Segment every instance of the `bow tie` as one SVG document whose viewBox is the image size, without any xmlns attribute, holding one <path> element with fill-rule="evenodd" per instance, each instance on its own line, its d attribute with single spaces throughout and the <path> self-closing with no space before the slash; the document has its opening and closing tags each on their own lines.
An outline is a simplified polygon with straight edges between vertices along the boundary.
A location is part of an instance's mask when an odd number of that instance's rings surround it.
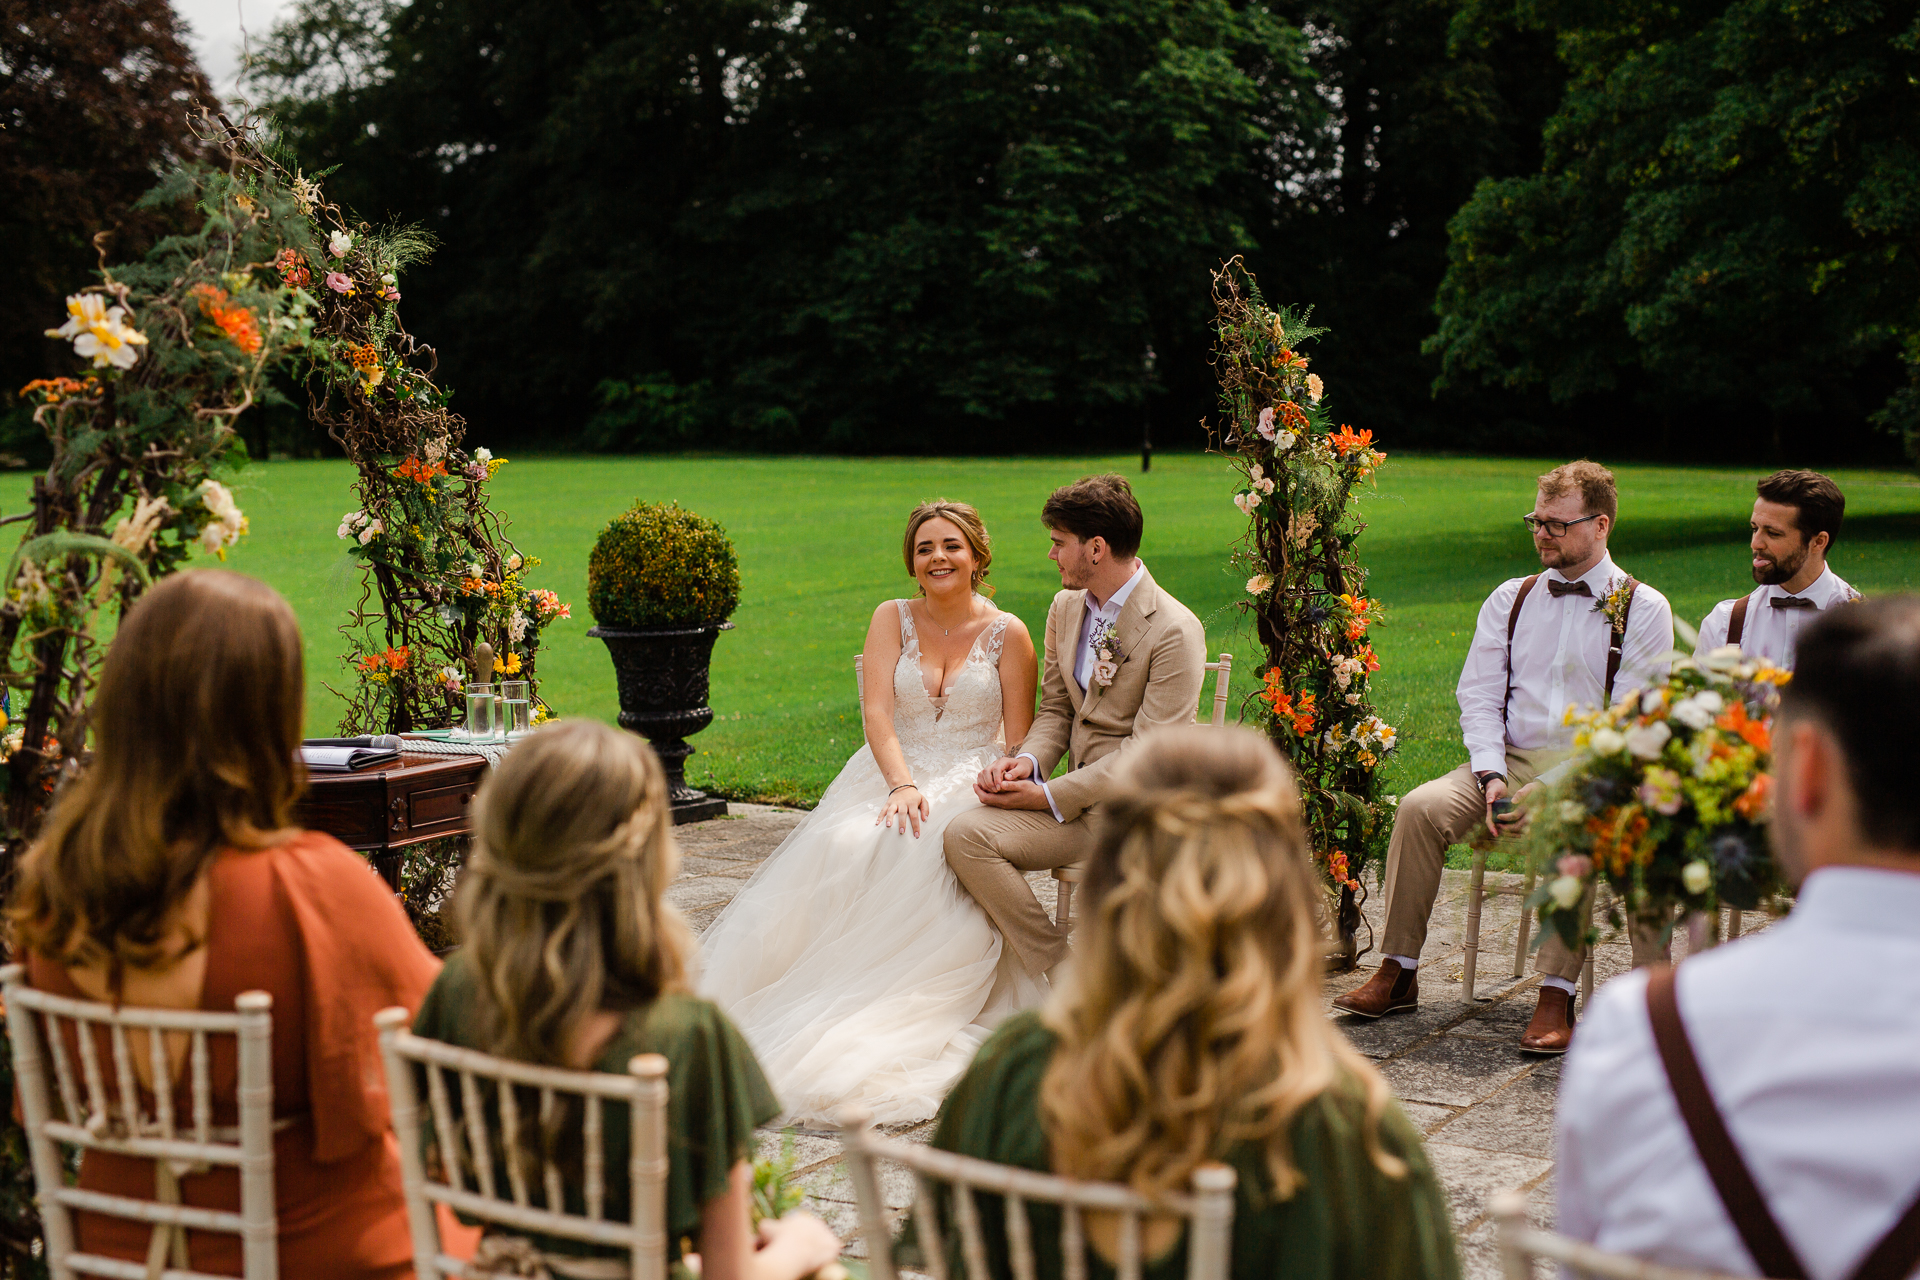
<svg viewBox="0 0 1920 1280">
<path fill-rule="evenodd" d="M 1792 609 L 1817 610 L 1819 607 L 1812 599 L 1788 596 L 1777 596 L 1770 599 L 1770 606 L 1774 609 Z"/>
<path fill-rule="evenodd" d="M 1555 598 L 1570 595 L 1584 596 L 1591 598 L 1592 594 L 1587 583 L 1583 581 L 1565 582 L 1548 579 L 1548 586 L 1551 596 Z"/>
</svg>

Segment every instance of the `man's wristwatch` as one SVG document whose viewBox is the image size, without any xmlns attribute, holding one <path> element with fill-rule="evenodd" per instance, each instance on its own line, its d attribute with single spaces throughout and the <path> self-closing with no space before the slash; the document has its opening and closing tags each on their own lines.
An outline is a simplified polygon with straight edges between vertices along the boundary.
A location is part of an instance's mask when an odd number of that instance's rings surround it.
<svg viewBox="0 0 1920 1280">
<path fill-rule="evenodd" d="M 1490 781 L 1497 779 L 1504 783 L 1507 779 L 1505 774 L 1495 771 L 1483 771 L 1474 773 L 1475 779 L 1484 795 Z"/>
</svg>

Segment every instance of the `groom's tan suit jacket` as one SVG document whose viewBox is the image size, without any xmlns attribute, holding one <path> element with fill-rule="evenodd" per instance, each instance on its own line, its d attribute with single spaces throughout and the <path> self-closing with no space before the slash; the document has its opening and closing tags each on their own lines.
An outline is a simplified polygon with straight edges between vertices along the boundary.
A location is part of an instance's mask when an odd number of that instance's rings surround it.
<svg viewBox="0 0 1920 1280">
<path fill-rule="evenodd" d="M 1040 706 L 1031 729 L 1014 753 L 1031 753 L 1039 763 L 1038 780 L 1046 780 L 1064 755 L 1070 770 L 1048 785 L 1062 820 L 1072 822 L 1110 793 L 1112 775 L 1124 752 L 1157 727 L 1194 723 L 1206 658 L 1204 629 L 1192 611 L 1160 588 L 1145 568 L 1115 622 L 1112 644 L 1119 665 L 1110 685 L 1102 686 L 1095 678 L 1084 691 L 1072 678 L 1088 604 L 1085 590 L 1060 590 L 1047 614 Z"/>
</svg>

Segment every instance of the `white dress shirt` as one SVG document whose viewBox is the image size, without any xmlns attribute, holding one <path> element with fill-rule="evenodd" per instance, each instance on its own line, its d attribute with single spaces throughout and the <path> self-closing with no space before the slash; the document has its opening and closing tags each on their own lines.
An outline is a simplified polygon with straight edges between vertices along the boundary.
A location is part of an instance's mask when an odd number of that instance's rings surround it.
<svg viewBox="0 0 1920 1280">
<path fill-rule="evenodd" d="M 1091 597 L 1087 598 L 1070 676 L 1083 692 L 1089 687 L 1096 656 L 1090 641 L 1097 622 L 1116 623 L 1125 603 L 1145 571 L 1144 561 L 1136 561 L 1136 570 L 1101 607 L 1093 609 Z M 1056 822 L 1064 820 L 1052 796 L 1048 780 L 1041 778 L 1039 762 L 1031 753 L 1021 753 L 1016 759 L 1023 758 L 1029 761 L 1033 771 L 1033 779 L 1039 782 Z"/>
<path fill-rule="evenodd" d="M 1819 612 L 1858 596 L 1856 592 L 1828 567 L 1798 596 L 1813 601 L 1815 609 L 1776 609 L 1770 604 L 1774 598 L 1791 596 L 1781 585 L 1762 585 L 1750 594 L 1740 646 L 1745 655 L 1761 658 L 1780 669 L 1791 670 L 1794 664 L 1797 635 Z M 1700 625 L 1696 652 L 1703 655 L 1726 644 L 1735 600 L 1725 600 L 1716 605 Z"/>
<path fill-rule="evenodd" d="M 1920 873 L 1831 866 L 1809 876 L 1790 917 L 1761 933 L 1689 959 L 1678 969 L 1678 1004 L 1701 1070 L 1731 1135 L 1779 1224 L 1814 1280 L 1837 1280 L 1850 1274 L 1920 1191 Z M 1646 972 L 1636 970 L 1605 985 L 1574 1037 L 1556 1107 L 1558 1231 L 1605 1249 L 1672 1266 L 1758 1274 L 1695 1152 L 1652 1039 L 1645 998 Z"/>
<path fill-rule="evenodd" d="M 1612 625 L 1596 608 L 1614 582 L 1626 575 L 1605 555 L 1578 581 L 1586 584 L 1592 596 L 1552 596 L 1548 583 L 1569 581 L 1557 570 L 1545 570 L 1523 604 L 1513 636 L 1511 698 L 1503 716 L 1503 696 L 1508 688 L 1507 631 L 1513 603 L 1524 578 L 1501 583 L 1483 604 L 1456 692 L 1464 738 L 1473 771 L 1505 773 L 1507 746 L 1523 750 L 1570 748 L 1574 730 L 1565 723 L 1569 708 L 1601 707 Z M 1664 595 L 1642 583 L 1636 590 L 1614 689 L 1615 696 L 1665 677 L 1673 641 L 1671 608 Z"/>
</svg>

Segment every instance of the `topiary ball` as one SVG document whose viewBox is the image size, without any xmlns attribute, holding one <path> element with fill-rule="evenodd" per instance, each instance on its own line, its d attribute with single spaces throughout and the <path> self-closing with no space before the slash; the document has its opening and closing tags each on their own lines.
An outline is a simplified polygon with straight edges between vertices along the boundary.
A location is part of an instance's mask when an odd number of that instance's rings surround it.
<svg viewBox="0 0 1920 1280">
<path fill-rule="evenodd" d="M 734 548 L 720 524 L 676 505 L 640 502 L 612 520 L 601 532 L 590 555 L 588 569 L 588 606 L 598 625 L 618 629 L 717 624 L 726 620 L 737 606 L 740 592 L 738 561 Z"/>
</svg>

